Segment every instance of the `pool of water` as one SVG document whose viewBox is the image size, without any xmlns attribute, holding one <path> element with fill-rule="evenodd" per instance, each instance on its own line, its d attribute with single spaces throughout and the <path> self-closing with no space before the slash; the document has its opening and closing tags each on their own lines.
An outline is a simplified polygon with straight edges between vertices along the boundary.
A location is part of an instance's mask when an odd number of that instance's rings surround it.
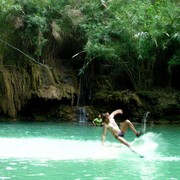
<svg viewBox="0 0 180 180">
<path fill-rule="evenodd" d="M 127 147 L 122 145 L 108 133 L 106 138 L 105 145 L 101 147 L 101 141 L 102 127 L 95 127 L 86 123 L 0 123 L 0 141 L 1 145 L 0 152 L 0 180 L 10 179 L 21 180 L 95 180 L 117 180 L 121 179 L 126 180 L 180 180 L 180 125 L 158 125 L 151 127 L 147 127 L 146 133 L 139 138 L 135 138 L 134 134 L 129 130 L 126 135 L 126 139 L 130 142 L 135 150 L 140 154 L 144 155 L 144 159 L 131 152 Z"/>
</svg>

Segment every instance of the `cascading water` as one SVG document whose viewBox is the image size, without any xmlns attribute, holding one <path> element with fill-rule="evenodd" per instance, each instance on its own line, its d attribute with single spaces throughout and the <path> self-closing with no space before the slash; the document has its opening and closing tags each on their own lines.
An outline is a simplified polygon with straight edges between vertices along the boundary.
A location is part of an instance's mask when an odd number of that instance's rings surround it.
<svg viewBox="0 0 180 180">
<path fill-rule="evenodd" d="M 87 115 L 86 111 L 83 107 L 79 107 L 78 110 L 78 114 L 79 122 L 86 122 L 87 120 Z"/>
</svg>

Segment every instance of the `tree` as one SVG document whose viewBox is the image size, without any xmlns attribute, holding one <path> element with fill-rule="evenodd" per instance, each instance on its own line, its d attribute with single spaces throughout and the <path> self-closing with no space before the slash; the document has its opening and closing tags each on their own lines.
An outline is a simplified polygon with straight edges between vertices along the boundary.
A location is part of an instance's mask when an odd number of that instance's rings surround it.
<svg viewBox="0 0 180 180">
<path fill-rule="evenodd" d="M 145 0 L 129 1 L 114 0 L 107 3 L 108 9 L 101 9 L 99 5 L 94 6 L 94 13 L 92 13 L 90 8 L 86 10 L 88 18 L 83 27 L 87 37 L 87 41 L 85 48 L 87 53 L 86 60 L 88 65 L 93 59 L 101 60 L 103 59 L 110 63 L 115 67 L 119 67 L 119 74 L 124 70 L 129 77 L 135 90 L 143 90 L 152 88 L 155 85 L 154 76 L 155 65 L 159 62 L 164 55 L 166 49 L 173 36 L 179 32 L 178 22 L 179 7 L 174 3 L 167 0 L 161 0 L 153 2 Z M 166 61 L 162 63 L 163 68 L 167 68 L 167 64 L 170 59 L 162 59 Z M 157 83 L 157 85 L 162 77 L 162 75 Z"/>
<path fill-rule="evenodd" d="M 50 0 L 46 1 L 42 0 L 12 0 L 4 1 L 0 2 L 1 15 L 0 13 L 0 21 L 2 25 L 0 28 L 0 38 L 24 52 L 41 63 L 50 64 L 52 59 L 63 58 L 70 59 L 74 55 L 83 52 L 83 56 L 78 59 L 78 67 L 80 70 L 80 74 L 84 73 L 87 69 L 91 70 L 94 62 L 98 62 L 107 63 L 111 68 L 111 76 L 126 74 L 132 84 L 133 89 L 138 90 L 150 89 L 155 86 L 158 86 L 164 78 L 162 86 L 167 84 L 171 81 L 169 78 L 174 66 L 178 65 L 179 53 L 177 49 L 179 42 L 179 11 L 178 3 L 168 0 L 139 0 L 133 1 L 115 0 L 111 1 L 83 0 Z M 11 49 L 1 43 L 0 57 L 1 63 L 18 63 L 14 58 L 16 53 Z M 19 55 L 18 59 L 23 61 L 23 57 Z M 72 58 L 72 63 L 77 64 L 74 59 Z"/>
</svg>

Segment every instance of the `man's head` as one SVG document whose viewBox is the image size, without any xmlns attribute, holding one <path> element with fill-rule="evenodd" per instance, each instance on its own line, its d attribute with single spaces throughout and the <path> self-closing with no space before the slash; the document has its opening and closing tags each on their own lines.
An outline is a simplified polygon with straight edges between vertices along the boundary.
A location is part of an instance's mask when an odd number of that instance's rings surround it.
<svg viewBox="0 0 180 180">
<path fill-rule="evenodd" d="M 104 113 L 103 115 L 105 118 L 104 122 L 107 123 L 109 123 L 109 118 L 110 114 L 107 112 L 108 113 Z"/>
<path fill-rule="evenodd" d="M 109 112 L 105 113 L 105 117 L 109 117 L 109 113 L 107 113 Z"/>
</svg>

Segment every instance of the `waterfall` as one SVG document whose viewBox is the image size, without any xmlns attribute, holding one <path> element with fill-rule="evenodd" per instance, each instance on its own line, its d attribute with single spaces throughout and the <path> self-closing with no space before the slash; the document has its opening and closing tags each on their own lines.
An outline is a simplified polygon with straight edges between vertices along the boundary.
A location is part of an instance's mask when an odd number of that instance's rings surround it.
<svg viewBox="0 0 180 180">
<path fill-rule="evenodd" d="M 87 120 L 87 115 L 86 117 L 87 114 L 85 109 L 81 107 L 79 107 L 78 110 L 78 116 L 79 122 L 86 122 Z"/>
<path fill-rule="evenodd" d="M 146 131 L 146 126 L 147 118 L 150 112 L 148 110 L 144 115 L 141 122 L 141 133 L 143 133 L 143 135 Z"/>
</svg>

